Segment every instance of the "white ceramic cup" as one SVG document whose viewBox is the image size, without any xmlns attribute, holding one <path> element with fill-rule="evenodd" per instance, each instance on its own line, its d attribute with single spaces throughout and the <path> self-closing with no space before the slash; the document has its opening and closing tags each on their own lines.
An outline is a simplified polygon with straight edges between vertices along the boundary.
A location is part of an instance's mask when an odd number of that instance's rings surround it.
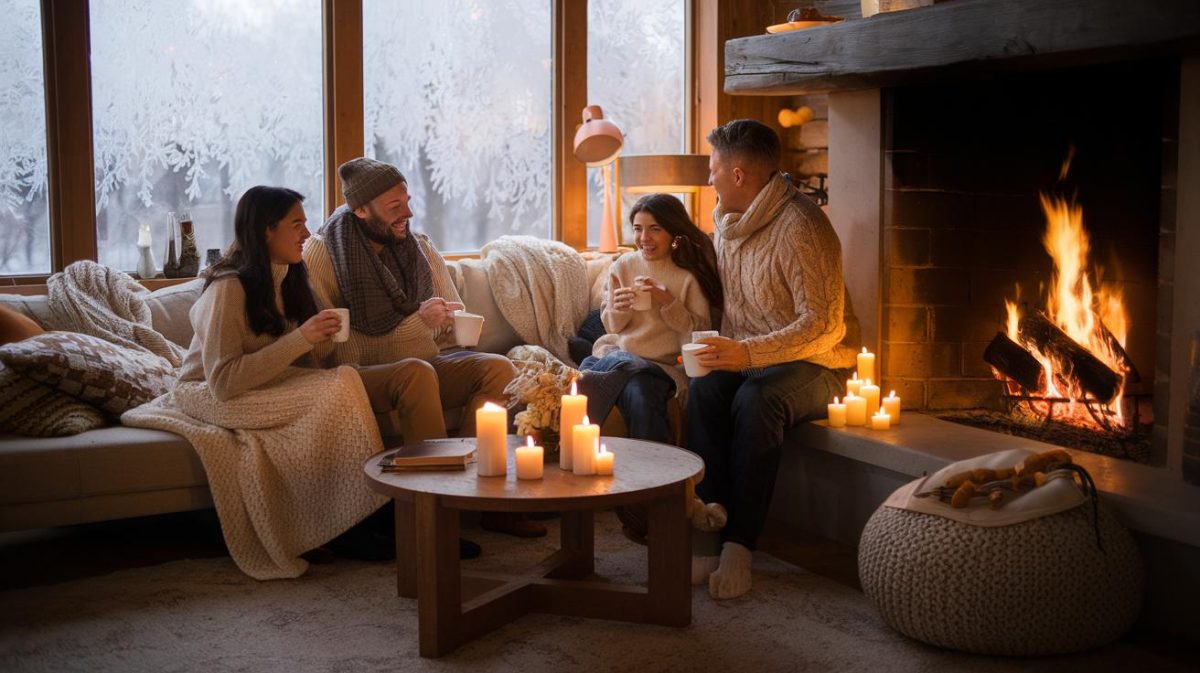
<svg viewBox="0 0 1200 673">
<path fill-rule="evenodd" d="M 652 298 L 649 288 L 643 285 L 634 285 L 635 297 L 632 309 L 636 311 L 649 311 L 652 307 Z"/>
<path fill-rule="evenodd" d="M 705 330 L 703 331 L 693 331 L 691 335 L 692 342 L 696 342 L 705 338 L 711 338 L 720 336 L 718 330 Z"/>
<path fill-rule="evenodd" d="M 483 316 L 459 310 L 453 313 L 456 344 L 462 347 L 473 347 L 478 345 L 479 340 L 484 322 Z"/>
<path fill-rule="evenodd" d="M 693 378 L 707 375 L 711 370 L 705 366 L 701 365 L 696 356 L 696 352 L 708 348 L 708 344 L 697 344 L 694 343 L 682 345 L 682 352 L 683 362 L 686 375 Z"/>
<path fill-rule="evenodd" d="M 340 326 L 339 331 L 332 336 L 332 340 L 339 343 L 348 341 L 350 333 L 350 312 L 348 308 L 334 308 L 333 311 L 337 313 L 340 319 Z"/>
</svg>

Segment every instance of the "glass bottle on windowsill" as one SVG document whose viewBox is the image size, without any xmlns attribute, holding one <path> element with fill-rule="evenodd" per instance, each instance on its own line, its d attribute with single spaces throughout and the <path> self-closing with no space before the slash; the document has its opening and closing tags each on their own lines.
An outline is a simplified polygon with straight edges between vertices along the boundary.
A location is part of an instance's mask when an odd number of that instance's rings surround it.
<svg viewBox="0 0 1200 673">
<path fill-rule="evenodd" d="M 173 212 L 168 212 L 168 241 L 165 252 L 165 257 L 163 273 L 166 278 L 175 278 L 179 277 L 179 266 L 176 255 L 175 234 L 176 214 Z"/>
<path fill-rule="evenodd" d="M 179 217 L 181 247 L 178 263 L 178 277 L 194 277 L 198 273 L 200 260 L 196 244 L 193 221 L 188 211 L 182 211 Z"/>
<path fill-rule="evenodd" d="M 139 258 L 136 269 L 136 273 L 140 278 L 145 279 L 154 278 L 157 273 L 156 263 L 151 248 L 152 243 L 151 236 L 150 227 L 148 223 L 141 223 L 139 226 L 139 232 L 137 241 L 137 245 L 139 252 Z"/>
</svg>

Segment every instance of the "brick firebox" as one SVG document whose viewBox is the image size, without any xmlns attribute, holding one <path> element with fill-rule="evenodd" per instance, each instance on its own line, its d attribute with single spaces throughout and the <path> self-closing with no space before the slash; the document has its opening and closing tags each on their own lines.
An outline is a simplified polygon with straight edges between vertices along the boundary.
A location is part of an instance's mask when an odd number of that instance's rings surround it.
<svg viewBox="0 0 1200 673">
<path fill-rule="evenodd" d="M 1173 275 L 1179 62 L 1142 61 L 992 78 L 960 84 L 900 87 L 884 91 L 881 312 L 883 386 L 895 390 L 915 409 L 999 408 L 1001 387 L 982 358 L 983 348 L 1004 323 L 1004 303 L 1019 282 L 1022 300 L 1038 307 L 1053 267 L 1040 242 L 1045 223 L 1038 199 L 1038 191 L 1077 196 L 1091 240 L 1091 260 L 1104 268 L 1104 280 L 1117 284 L 1125 296 L 1131 327 L 1126 346 L 1143 378 L 1126 392 L 1156 398 L 1154 462 L 1161 464 L 1166 454 L 1166 410 Z M 1070 147 L 1076 150 L 1066 181 L 1057 178 Z"/>
</svg>

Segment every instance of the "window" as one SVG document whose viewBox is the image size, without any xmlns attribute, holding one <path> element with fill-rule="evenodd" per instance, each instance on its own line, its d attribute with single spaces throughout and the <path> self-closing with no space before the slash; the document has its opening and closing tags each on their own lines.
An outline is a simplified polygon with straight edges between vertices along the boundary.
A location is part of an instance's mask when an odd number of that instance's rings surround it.
<svg viewBox="0 0 1200 673">
<path fill-rule="evenodd" d="M 588 103 L 602 106 L 606 117 L 622 130 L 626 139 L 620 154 L 673 154 L 687 152 L 686 48 L 687 16 L 685 0 L 588 0 Z M 603 204 L 603 185 L 600 168 L 589 168 L 588 243 L 597 245 Z M 632 203 L 622 199 L 620 205 L 621 229 L 625 241 L 631 241 L 632 233 L 626 219 Z"/>
<path fill-rule="evenodd" d="M 4 129 L 0 143 L 0 274 L 22 275 L 48 273 L 51 267 L 49 208 L 47 196 L 47 161 L 45 105 L 40 4 L 39 0 L 0 0 L 0 14 L 5 18 L 0 24 L 0 128 Z"/>
<path fill-rule="evenodd" d="M 150 223 L 156 260 L 161 268 L 168 230 L 167 212 L 186 210 L 192 215 L 202 259 L 205 249 L 224 248 L 233 240 L 233 216 L 237 200 L 247 188 L 259 184 L 285 186 L 303 193 L 310 227 L 315 230 L 323 219 L 322 5 L 320 0 L 182 0 L 176 3 L 147 0 L 90 0 L 98 261 L 128 271 L 136 266 L 139 223 Z"/>
<path fill-rule="evenodd" d="M 414 230 L 426 233 L 441 251 L 476 251 L 489 241 L 504 234 L 551 236 L 553 33 L 552 3 L 522 0 L 363 0 L 365 149 L 368 156 L 396 165 L 406 177 L 413 198 Z"/>
</svg>

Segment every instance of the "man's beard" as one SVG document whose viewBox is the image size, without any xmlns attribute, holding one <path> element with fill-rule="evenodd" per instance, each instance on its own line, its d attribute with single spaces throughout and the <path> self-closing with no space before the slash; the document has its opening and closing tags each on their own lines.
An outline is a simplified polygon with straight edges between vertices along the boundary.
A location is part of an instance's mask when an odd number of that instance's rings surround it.
<svg viewBox="0 0 1200 673">
<path fill-rule="evenodd" d="M 404 234 L 399 235 L 386 223 L 372 212 L 362 221 L 364 222 L 363 233 L 368 239 L 377 244 L 386 246 L 403 239 L 407 233 L 406 229 Z"/>
</svg>

